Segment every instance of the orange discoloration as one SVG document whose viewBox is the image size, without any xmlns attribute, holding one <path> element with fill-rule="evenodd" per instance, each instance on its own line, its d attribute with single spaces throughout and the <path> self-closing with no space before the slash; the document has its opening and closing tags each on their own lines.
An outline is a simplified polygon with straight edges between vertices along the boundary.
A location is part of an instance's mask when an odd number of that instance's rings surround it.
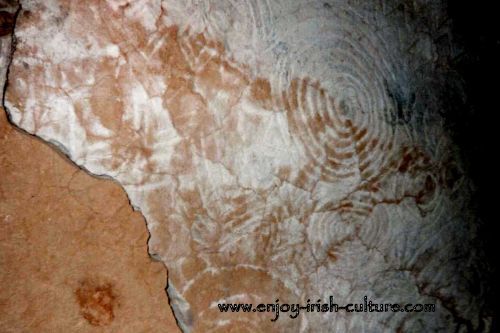
<svg viewBox="0 0 500 333">
<path fill-rule="evenodd" d="M 191 147 L 189 141 L 186 139 L 178 143 L 175 147 L 175 152 L 170 163 L 170 168 L 173 172 L 177 174 L 188 173 L 192 171 L 193 167 L 192 154 Z"/>
<path fill-rule="evenodd" d="M 193 256 L 194 257 L 189 257 L 183 262 L 182 267 L 182 275 L 187 279 L 191 279 L 195 277 L 199 272 L 199 271 L 204 269 L 206 266 L 206 262 L 201 259 L 197 257 Z"/>
<path fill-rule="evenodd" d="M 326 129 L 328 124 L 321 117 L 317 112 L 316 114 L 310 117 L 307 122 L 307 126 L 311 129 L 312 132 L 317 133 L 324 132 Z"/>
<path fill-rule="evenodd" d="M 171 118 L 175 128 L 179 131 L 182 136 L 193 138 L 199 137 L 214 127 L 213 116 L 208 112 L 204 98 L 190 89 L 189 82 L 181 78 L 176 78 L 168 82 L 172 84 L 166 95 L 166 106 L 170 112 Z"/>
<path fill-rule="evenodd" d="M 166 37 L 165 46 L 159 52 L 162 63 L 170 65 L 166 69 L 173 75 L 182 75 L 182 73 L 190 72 L 189 64 L 187 63 L 185 58 L 180 47 L 178 40 L 178 26 L 172 26 L 165 29 L 165 39 Z"/>
<path fill-rule="evenodd" d="M 287 180 L 291 173 L 291 168 L 287 166 L 288 167 L 281 167 L 278 172 L 278 177 L 283 180 Z"/>
<path fill-rule="evenodd" d="M 254 101 L 262 107 L 269 110 L 272 108 L 272 103 L 271 86 L 268 80 L 264 78 L 259 77 L 252 82 L 251 89 L 251 96 L 253 101 Z"/>
<path fill-rule="evenodd" d="M 90 324 L 94 326 L 105 326 L 110 324 L 115 318 L 114 310 L 117 304 L 117 296 L 114 291 L 111 283 L 100 283 L 91 279 L 87 279 L 82 281 L 81 281 L 79 286 L 75 292 L 80 309 L 80 313 L 88 322 Z"/>
<path fill-rule="evenodd" d="M 95 113 L 103 125 L 104 126 L 113 131 L 117 131 L 121 123 L 121 119 L 123 111 L 123 105 L 119 97 L 121 93 L 118 82 L 111 76 L 106 76 L 102 78 L 92 86 L 92 94 L 90 98 L 90 104 L 94 113 Z"/>
</svg>

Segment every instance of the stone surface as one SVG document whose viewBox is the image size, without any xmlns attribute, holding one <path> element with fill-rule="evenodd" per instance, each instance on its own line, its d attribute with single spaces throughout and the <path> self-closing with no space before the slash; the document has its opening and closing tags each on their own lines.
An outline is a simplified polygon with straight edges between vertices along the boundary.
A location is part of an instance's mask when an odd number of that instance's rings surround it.
<svg viewBox="0 0 500 333">
<path fill-rule="evenodd" d="M 164 262 L 169 271 L 169 297 L 181 330 L 198 332 L 221 331 L 325 331 L 346 332 L 487 330 L 490 320 L 484 308 L 478 256 L 473 247 L 475 219 L 466 213 L 470 186 L 441 120 L 438 63 L 455 51 L 445 37 L 438 48 L 433 35 L 448 36 L 441 7 L 420 1 L 401 6 L 397 1 L 238 1 L 62 1 L 24 1 L 16 25 L 17 48 L 11 65 L 5 105 L 14 124 L 53 144 L 88 172 L 115 178 L 125 189 L 133 206 L 142 211 L 150 233 L 149 253 Z M 274 323 L 264 314 L 220 314 L 217 302 L 273 303 L 278 297 L 281 302 L 302 303 L 332 295 L 339 304 L 358 303 L 366 295 L 377 302 L 436 303 L 435 313 L 306 313 L 293 320 L 284 316 Z"/>
<path fill-rule="evenodd" d="M 147 253 L 147 232 L 144 220 L 139 213 L 133 211 L 123 190 L 111 180 L 97 179 L 89 175 L 39 139 L 21 132 L 8 123 L 5 112 L 2 108 L 0 117 L 0 332 L 174 332 L 178 331 L 164 291 L 167 276 L 163 264 L 152 262 Z M 0 37 L 0 63 L 2 88 L 10 50 L 10 36 Z"/>
</svg>

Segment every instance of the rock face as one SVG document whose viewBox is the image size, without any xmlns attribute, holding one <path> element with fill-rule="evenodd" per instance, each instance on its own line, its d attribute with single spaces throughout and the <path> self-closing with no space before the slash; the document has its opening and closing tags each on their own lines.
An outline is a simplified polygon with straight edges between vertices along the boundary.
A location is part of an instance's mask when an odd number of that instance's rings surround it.
<svg viewBox="0 0 500 333">
<path fill-rule="evenodd" d="M 473 249 L 474 220 L 466 214 L 468 185 L 439 116 L 440 103 L 432 65 L 442 58 L 429 32 L 446 34 L 445 27 L 415 18 L 415 11 L 426 19 L 442 15 L 439 9 L 418 1 L 402 8 L 397 2 L 251 1 L 85 1 L 23 1 L 15 29 L 17 44 L 10 70 L 5 106 L 14 124 L 60 148 L 73 161 L 93 174 L 111 177 L 123 185 L 133 206 L 143 212 L 151 236 L 148 243 L 150 255 L 162 261 L 169 270 L 168 294 L 181 330 L 188 332 L 230 331 L 337 332 L 422 331 L 487 329 L 490 319 L 483 314 L 482 285 L 475 294 L 468 292 L 477 279 L 477 256 Z M 220 313 L 217 303 L 302 303 L 332 296 L 338 304 L 361 303 L 365 295 L 378 303 L 412 303 L 437 304 L 435 313 L 303 313 L 294 320 L 283 314 L 274 323 L 272 313 Z M 111 301 L 115 294 L 104 285 L 103 291 Z M 81 286 L 78 297 L 89 292 Z"/>
<path fill-rule="evenodd" d="M 165 268 L 159 263 L 152 263 L 147 254 L 147 231 L 142 217 L 130 207 L 127 197 L 119 185 L 111 181 L 91 177 L 38 139 L 21 132 L 8 123 L 3 108 L 0 115 L 0 332 L 173 332 L 178 331 L 164 292 L 166 280 Z M 0 76 L 2 89 L 11 50 L 11 37 L 0 37 Z M 11 6 L 4 8 L 0 0 L 0 12 L 7 23 L 15 16 Z"/>
</svg>

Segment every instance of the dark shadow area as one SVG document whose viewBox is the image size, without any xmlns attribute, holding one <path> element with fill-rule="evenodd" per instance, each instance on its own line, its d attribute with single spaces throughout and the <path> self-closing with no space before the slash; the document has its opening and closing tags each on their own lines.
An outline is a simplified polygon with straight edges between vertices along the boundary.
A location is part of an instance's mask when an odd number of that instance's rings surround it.
<svg viewBox="0 0 500 333">
<path fill-rule="evenodd" d="M 457 72 L 464 82 L 465 100 L 451 104 L 445 114 L 450 131 L 453 135 L 455 141 L 461 148 L 462 157 L 465 162 L 468 173 L 475 185 L 472 205 L 479 221 L 479 237 L 491 266 L 491 272 L 488 283 L 491 289 L 488 295 L 488 303 L 495 313 L 492 332 L 498 332 L 499 294 L 498 283 L 500 279 L 496 257 L 500 250 L 496 215 L 498 207 L 497 176 L 498 167 L 495 162 L 497 155 L 496 143 L 500 132 L 497 123 L 499 109 L 497 101 L 500 95 L 498 80 L 498 64 L 500 60 L 498 28 L 499 22 L 495 2 L 470 2 L 449 0 L 447 5 L 454 41 L 461 51 L 458 56 L 451 60 L 451 70 Z"/>
</svg>

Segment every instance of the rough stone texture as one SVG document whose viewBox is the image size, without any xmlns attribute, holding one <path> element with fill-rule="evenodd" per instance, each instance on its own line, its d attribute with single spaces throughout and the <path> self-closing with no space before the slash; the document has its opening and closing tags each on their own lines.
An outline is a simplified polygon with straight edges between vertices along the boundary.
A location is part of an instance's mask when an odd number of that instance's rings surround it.
<svg viewBox="0 0 500 333">
<path fill-rule="evenodd" d="M 123 191 L 118 185 L 108 180 L 98 180 L 88 175 L 57 154 L 47 145 L 12 128 L 1 113 L 0 118 L 0 286 L 0 332 L 174 332 L 178 331 L 165 294 L 166 275 L 164 267 L 159 263 L 153 263 L 147 254 L 147 233 L 143 218 L 137 212 L 133 212 Z"/>
<path fill-rule="evenodd" d="M 146 243 L 148 235 L 143 218 L 139 213 L 133 211 L 123 190 L 111 180 L 97 179 L 88 175 L 40 140 L 16 129 L 7 122 L 6 114 L 2 108 L 0 117 L 0 332 L 174 332 L 178 330 L 164 291 L 167 277 L 162 263 L 153 263 L 148 256 Z M 11 36 L 0 37 L 0 74 L 3 86 L 10 48 Z"/>
<path fill-rule="evenodd" d="M 56 145 L 76 163 L 95 174 L 112 177 L 124 186 L 133 206 L 143 211 L 150 233 L 149 254 L 163 261 L 169 270 L 169 297 L 180 326 L 184 331 L 304 331 L 365 332 L 396 331 L 413 332 L 487 330 L 491 319 L 483 308 L 484 285 L 479 284 L 478 256 L 473 246 L 475 219 L 466 214 L 469 186 L 440 117 L 440 63 L 454 53 L 440 3 L 371 1 L 166 1 L 23 1 L 15 32 L 18 43 L 11 67 L 5 105 L 14 124 Z M 273 303 L 277 297 L 283 302 L 303 303 L 332 295 L 341 304 L 360 302 L 365 294 L 377 302 L 436 303 L 436 313 L 309 313 L 292 320 L 283 316 L 273 324 L 265 314 L 220 314 L 217 302 Z"/>
</svg>

